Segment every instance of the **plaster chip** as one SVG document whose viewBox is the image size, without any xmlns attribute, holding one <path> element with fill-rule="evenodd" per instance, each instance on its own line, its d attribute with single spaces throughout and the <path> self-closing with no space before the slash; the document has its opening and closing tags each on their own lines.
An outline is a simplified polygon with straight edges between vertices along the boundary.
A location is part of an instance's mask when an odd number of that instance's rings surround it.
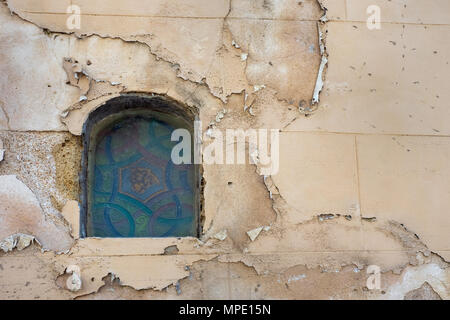
<svg viewBox="0 0 450 320">
<path fill-rule="evenodd" d="M 263 85 L 254 85 L 254 92 L 257 92 L 265 88 L 267 86 Z"/>
<path fill-rule="evenodd" d="M 73 292 L 76 292 L 80 290 L 82 286 L 81 273 L 79 266 L 75 265 L 71 265 L 67 267 L 66 272 L 66 273 L 72 275 L 67 279 L 66 284 L 67 289 Z"/>
<path fill-rule="evenodd" d="M 312 103 L 313 105 L 319 103 L 319 95 L 323 88 L 323 75 L 324 69 L 328 61 L 326 57 L 327 56 L 322 56 L 318 74 L 313 95 Z"/>
<path fill-rule="evenodd" d="M 73 292 L 76 292 L 80 290 L 82 285 L 82 281 L 79 275 L 78 275 L 74 273 L 72 276 L 70 276 L 66 283 L 67 289 Z"/>
<path fill-rule="evenodd" d="M 82 69 L 82 66 L 78 62 L 71 58 L 64 58 L 63 63 L 63 68 L 67 75 L 69 81 L 71 85 L 80 88 L 80 101 L 86 100 L 87 98 L 86 96 L 90 88 L 90 84 L 91 80 L 85 73 Z"/>
<path fill-rule="evenodd" d="M 5 149 L 4 151 L 3 147 L 3 143 L 1 139 L 0 140 L 0 162 L 3 160 L 4 156 Z"/>
<path fill-rule="evenodd" d="M 241 47 L 233 40 L 232 41 L 232 46 L 238 49 Z"/>
<path fill-rule="evenodd" d="M 12 248 L 18 245 L 20 249 L 26 246 L 30 236 L 24 237 L 20 235 L 11 237 L 11 235 L 22 234 L 31 235 L 37 239 L 44 249 L 58 251 L 65 251 L 69 249 L 71 244 L 70 236 L 62 228 L 45 218 L 39 203 L 36 197 L 30 189 L 13 175 L 8 175 L 4 176 L 0 176 L 0 239 L 6 239 L 5 241 L 12 244 Z"/>
<path fill-rule="evenodd" d="M 260 233 L 263 229 L 263 227 L 259 227 L 254 229 L 253 229 L 247 232 L 247 234 L 251 240 L 252 241 L 253 241 L 258 237 Z"/>
<path fill-rule="evenodd" d="M 4 252 L 8 252 L 11 251 L 15 248 L 20 251 L 29 246 L 35 239 L 35 237 L 30 235 L 18 233 L 10 236 L 0 241 L 0 250 L 1 248 Z"/>
</svg>

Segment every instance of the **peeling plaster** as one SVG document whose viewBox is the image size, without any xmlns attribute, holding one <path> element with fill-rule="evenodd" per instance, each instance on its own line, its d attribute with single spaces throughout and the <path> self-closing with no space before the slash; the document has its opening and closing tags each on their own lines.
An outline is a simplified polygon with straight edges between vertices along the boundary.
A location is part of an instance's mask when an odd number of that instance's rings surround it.
<svg viewBox="0 0 450 320">
<path fill-rule="evenodd" d="M 63 207 L 61 214 L 66 221 L 63 227 L 45 219 L 38 200 L 31 190 L 14 176 L 0 176 L 0 215 L 3 239 L 0 246 L 9 257 L 13 257 L 12 248 L 20 250 L 30 246 L 35 240 L 45 250 L 54 251 L 30 255 L 44 260 L 56 270 L 55 280 L 63 278 L 72 298 L 94 294 L 106 285 L 103 279 L 107 276 L 121 287 L 141 291 L 148 290 L 160 292 L 172 290 L 179 295 L 190 289 L 180 289 L 192 276 L 190 269 L 204 263 L 208 266 L 222 263 L 230 267 L 239 264 L 247 274 L 254 272 L 261 279 L 266 276 L 285 277 L 284 283 L 290 285 L 317 277 L 311 275 L 316 268 L 322 273 L 341 272 L 348 266 L 361 270 L 372 263 L 379 263 L 384 272 L 402 273 L 402 280 L 387 290 L 387 297 L 402 297 L 427 281 L 441 297 L 448 298 L 448 266 L 446 262 L 434 263 L 437 258 L 415 234 L 399 222 L 356 216 L 325 213 L 295 224 L 289 222 L 298 213 L 284 198 L 270 176 L 265 176 L 255 183 L 250 194 L 245 194 L 253 204 L 262 203 L 257 216 L 239 217 L 250 221 L 233 222 L 238 211 L 228 209 L 232 204 L 219 202 L 229 184 L 222 189 L 216 186 L 222 179 L 239 181 L 231 185 L 239 187 L 245 183 L 243 175 L 215 169 L 206 169 L 205 176 L 211 182 L 207 188 L 207 229 L 201 240 L 192 238 L 174 239 L 79 239 L 79 210 L 77 200 L 69 199 Z M 81 135 L 83 123 L 91 112 L 112 98 L 128 92 L 143 92 L 165 95 L 200 110 L 200 118 L 210 127 L 226 127 L 229 123 L 267 126 L 270 122 L 281 128 L 292 121 L 285 113 L 275 114 L 281 109 L 291 105 L 276 97 L 277 105 L 271 106 L 267 95 L 277 96 L 277 92 L 264 82 L 250 83 L 248 79 L 249 65 L 257 61 L 245 40 L 235 41 L 235 29 L 229 16 L 232 11 L 231 0 L 221 28 L 222 38 L 215 44 L 211 60 L 201 62 L 209 66 L 207 70 L 198 71 L 148 34 L 120 36 L 107 33 L 68 34 L 56 26 L 48 31 L 53 41 L 58 37 L 73 44 L 71 55 L 59 60 L 67 76 L 69 86 L 76 90 L 76 98 L 60 112 L 61 120 L 72 134 Z M 168 76 L 160 84 L 152 78 L 140 79 L 119 78 L 117 73 L 111 72 L 79 58 L 84 46 L 89 47 L 101 43 L 120 47 L 119 51 L 142 52 L 151 74 Z M 307 114 L 314 112 L 317 108 L 328 61 L 322 25 L 328 21 L 326 10 L 319 2 L 323 13 L 317 24 L 321 59 L 310 107 L 299 106 L 299 112 Z M 23 229 L 23 225 L 11 223 L 12 212 L 2 207 L 6 203 L 16 207 L 15 212 L 27 211 L 26 219 L 31 219 L 24 230 L 32 235 L 15 232 Z M 398 254 L 394 257 L 383 255 L 383 250 L 357 247 L 364 227 L 365 243 L 395 248 Z M 10 10 L 22 18 L 42 28 L 40 24 L 8 4 Z M 294 268 L 307 268 L 304 272 L 287 275 L 283 274 Z M 225 218 L 221 217 L 221 208 L 235 213 Z M 9 126 L 9 117 L 1 100 L 0 105 Z M 190 48 L 200 50 L 201 45 L 193 41 Z M 252 165 L 252 179 L 260 168 Z M 1 162 L 3 147 L 0 139 Z M 231 228 L 240 223 L 247 225 Z M 55 243 L 64 244 L 61 249 Z M 232 199 L 241 207 L 239 200 Z"/>
<path fill-rule="evenodd" d="M 214 235 L 214 238 L 219 239 L 217 240 L 224 241 L 227 237 L 227 230 L 225 229 L 221 231 Z"/>
<path fill-rule="evenodd" d="M 249 231 L 247 231 L 247 235 L 248 235 L 251 241 L 255 241 L 255 240 L 263 229 L 263 227 L 259 227 L 254 229 L 253 229 Z"/>
<path fill-rule="evenodd" d="M 2 249 L 5 253 L 11 251 L 16 248 L 16 249 L 20 251 L 24 249 L 29 246 L 35 241 L 39 244 L 35 238 L 34 236 L 20 233 L 18 233 L 10 236 L 0 241 L 0 249 Z"/>
<path fill-rule="evenodd" d="M 68 266 L 65 272 L 70 275 L 66 282 L 67 289 L 73 292 L 76 292 L 80 290 L 82 286 L 81 273 L 81 271 L 79 267 L 75 265 L 72 265 Z"/>
<path fill-rule="evenodd" d="M 404 270 L 401 277 L 401 281 L 390 287 L 386 293 L 386 297 L 384 298 L 399 300 L 404 298 L 407 293 L 420 287 L 426 281 L 442 299 L 448 300 L 450 297 L 448 285 L 450 281 L 450 272 L 449 268 L 443 268 L 436 264 L 428 264 L 415 267 L 409 267 Z"/>
<path fill-rule="evenodd" d="M 91 80 L 79 63 L 75 59 L 75 61 L 71 58 L 65 58 L 63 62 L 63 68 L 68 76 L 68 80 L 71 85 L 76 87 L 80 89 L 80 101 L 87 100 L 86 96 L 90 88 L 90 84 Z"/>
</svg>

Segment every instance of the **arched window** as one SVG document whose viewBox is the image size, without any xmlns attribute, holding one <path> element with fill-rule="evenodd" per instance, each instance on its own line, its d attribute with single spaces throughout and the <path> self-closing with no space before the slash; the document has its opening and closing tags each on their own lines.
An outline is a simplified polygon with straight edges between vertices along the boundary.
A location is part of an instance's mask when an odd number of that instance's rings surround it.
<svg viewBox="0 0 450 320">
<path fill-rule="evenodd" d="M 168 237 L 199 236 L 199 198 L 200 176 L 198 165 L 192 164 L 174 164 L 171 158 L 172 149 L 179 141 L 171 141 L 172 132 L 176 129 L 187 129 L 191 134 L 191 146 L 193 134 L 194 112 L 174 102 L 159 96 L 150 97 L 136 94 L 123 96 L 112 99 L 91 113 L 83 127 L 83 167 L 80 181 L 82 193 L 81 237 Z"/>
</svg>

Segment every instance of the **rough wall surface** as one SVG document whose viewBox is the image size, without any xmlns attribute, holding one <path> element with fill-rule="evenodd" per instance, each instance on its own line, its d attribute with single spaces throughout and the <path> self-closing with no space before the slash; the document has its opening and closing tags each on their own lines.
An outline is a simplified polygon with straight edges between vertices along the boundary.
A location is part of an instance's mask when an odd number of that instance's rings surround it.
<svg viewBox="0 0 450 320">
<path fill-rule="evenodd" d="M 13 0 L 0 2 L 0 249 L 0 299 L 95 299 L 116 298 L 151 299 L 450 299 L 450 218 L 450 120 L 448 83 L 450 43 L 441 40 L 450 34 L 450 3 L 445 0 L 305 0 L 301 1 L 189 0 L 177 1 Z M 202 238 L 132 239 L 78 239 L 78 173 L 80 169 L 82 126 L 89 113 L 113 97 L 133 92 L 167 96 L 197 110 L 204 128 L 280 128 L 280 171 L 271 177 L 258 175 L 259 165 L 204 165 L 204 218 Z M 366 8 L 373 3 L 381 8 L 381 30 L 368 30 Z M 81 9 L 80 29 L 68 30 L 66 9 L 75 4 Z M 368 267 L 375 265 L 381 269 L 381 288 L 367 288 Z"/>
</svg>

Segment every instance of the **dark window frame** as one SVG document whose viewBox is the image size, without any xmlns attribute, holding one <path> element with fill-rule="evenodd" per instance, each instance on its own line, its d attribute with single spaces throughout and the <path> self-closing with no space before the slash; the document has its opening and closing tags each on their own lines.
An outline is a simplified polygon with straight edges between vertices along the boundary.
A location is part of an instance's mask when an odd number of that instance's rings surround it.
<svg viewBox="0 0 450 320">
<path fill-rule="evenodd" d="M 180 117 L 187 123 L 192 125 L 191 135 L 194 131 L 194 122 L 198 116 L 198 111 L 194 108 L 189 107 L 165 96 L 151 94 L 133 93 L 127 93 L 117 97 L 110 99 L 90 113 L 83 125 L 82 136 L 82 143 L 83 147 L 81 163 L 81 171 L 79 176 L 80 190 L 80 238 L 88 238 L 87 231 L 89 200 L 88 192 L 89 174 L 89 157 L 91 145 L 91 134 L 97 123 L 109 116 L 122 113 L 125 111 L 135 110 L 152 111 L 163 114 L 170 117 Z M 195 176 L 194 205 L 194 209 L 197 219 L 196 223 L 197 227 L 197 232 L 196 237 L 199 238 L 202 230 L 201 221 L 202 211 L 201 201 L 202 197 L 201 192 L 202 173 L 200 164 L 194 164 Z M 120 239 L 127 239 L 125 237 Z"/>
</svg>

